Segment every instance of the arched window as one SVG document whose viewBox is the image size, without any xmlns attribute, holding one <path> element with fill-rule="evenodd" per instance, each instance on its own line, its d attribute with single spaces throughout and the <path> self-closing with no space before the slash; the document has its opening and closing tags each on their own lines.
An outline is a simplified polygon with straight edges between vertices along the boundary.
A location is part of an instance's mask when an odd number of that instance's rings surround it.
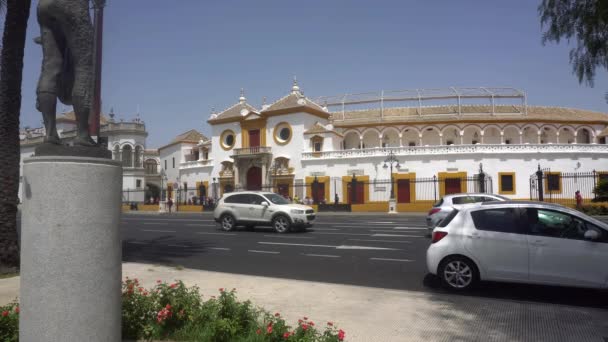
<svg viewBox="0 0 608 342">
<path fill-rule="evenodd" d="M 153 175 L 158 173 L 158 163 L 153 159 L 147 159 L 145 163 L 145 174 L 149 175 Z"/>
<path fill-rule="evenodd" d="M 117 144 L 114 148 L 114 160 L 118 160 L 122 159 L 120 157 L 120 148 Z"/>
<path fill-rule="evenodd" d="M 123 166 L 126 167 L 133 167 L 132 158 L 133 160 L 132 149 L 130 145 L 125 145 L 122 150 L 122 158 Z"/>
</svg>

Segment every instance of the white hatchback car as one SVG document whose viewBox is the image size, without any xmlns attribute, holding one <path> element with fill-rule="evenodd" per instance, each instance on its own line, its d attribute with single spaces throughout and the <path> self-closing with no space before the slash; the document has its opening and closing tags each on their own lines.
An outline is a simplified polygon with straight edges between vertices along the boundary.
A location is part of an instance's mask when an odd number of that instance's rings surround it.
<svg viewBox="0 0 608 342">
<path fill-rule="evenodd" d="M 232 231 L 239 225 L 252 229 L 256 226 L 271 226 L 279 233 L 285 233 L 295 229 L 304 229 L 313 225 L 315 218 L 315 214 L 313 208 L 304 205 L 296 204 L 292 204 L 280 195 L 268 192 L 245 191 L 243 192 L 236 192 L 227 194 L 219 200 L 214 210 L 214 220 L 219 223 L 222 230 L 227 231 Z"/>
<path fill-rule="evenodd" d="M 594 288 L 608 288 L 608 224 L 576 211 L 559 205 L 537 202 L 508 201 L 506 202 L 491 202 L 457 207 L 433 231 L 432 242 L 427 251 L 427 266 L 430 273 L 438 275 L 445 287 L 455 290 L 464 290 L 472 287 L 481 280 L 529 283 Z"/>
</svg>

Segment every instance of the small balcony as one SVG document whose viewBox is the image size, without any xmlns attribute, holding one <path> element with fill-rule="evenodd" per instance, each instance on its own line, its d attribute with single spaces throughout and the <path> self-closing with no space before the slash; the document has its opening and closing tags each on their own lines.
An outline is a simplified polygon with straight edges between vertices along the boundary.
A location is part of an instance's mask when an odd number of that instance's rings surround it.
<svg viewBox="0 0 608 342">
<path fill-rule="evenodd" d="M 206 160 L 195 160 L 187 161 L 180 163 L 180 169 L 200 168 L 203 167 L 212 167 L 213 165 L 213 161 L 212 159 L 208 159 Z"/>
<path fill-rule="evenodd" d="M 255 147 L 241 148 L 234 149 L 234 156 L 244 156 L 253 155 L 266 154 L 270 154 L 271 152 L 271 147 L 259 146 Z"/>
</svg>

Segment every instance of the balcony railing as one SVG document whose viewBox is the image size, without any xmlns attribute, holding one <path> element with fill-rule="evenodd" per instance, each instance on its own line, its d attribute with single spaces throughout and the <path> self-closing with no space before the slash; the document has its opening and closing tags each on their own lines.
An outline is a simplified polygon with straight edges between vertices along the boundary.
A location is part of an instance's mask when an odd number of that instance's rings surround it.
<svg viewBox="0 0 608 342">
<path fill-rule="evenodd" d="M 302 153 L 302 160 L 354 158 L 381 156 L 386 156 L 391 152 L 397 155 L 427 155 L 460 154 L 478 153 L 489 154 L 530 153 L 608 153 L 608 145 L 594 144 L 524 144 L 520 145 L 486 144 L 478 144 L 474 145 L 456 145 L 397 147 L 373 148 L 358 149 L 331 151 L 317 152 L 306 152 Z"/>
<path fill-rule="evenodd" d="M 194 161 L 198 160 L 198 156 L 193 154 L 187 154 L 183 157 L 185 157 L 185 161 L 187 162 Z"/>
<path fill-rule="evenodd" d="M 235 156 L 251 155 L 256 154 L 260 154 L 271 153 L 271 147 L 257 146 L 258 147 L 239 148 L 235 149 Z"/>
<path fill-rule="evenodd" d="M 198 160 L 188 161 L 180 163 L 180 169 L 184 169 L 200 167 L 211 166 L 213 165 L 213 161 L 212 159 L 208 159 L 206 160 Z"/>
</svg>

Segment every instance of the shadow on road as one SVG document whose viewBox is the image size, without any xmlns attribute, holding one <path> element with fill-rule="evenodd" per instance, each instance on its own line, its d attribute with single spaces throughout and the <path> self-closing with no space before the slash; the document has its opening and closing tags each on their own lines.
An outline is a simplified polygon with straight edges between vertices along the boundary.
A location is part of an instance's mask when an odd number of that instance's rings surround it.
<svg viewBox="0 0 608 342">
<path fill-rule="evenodd" d="M 132 239 L 126 239 L 122 241 L 123 262 L 135 262 L 150 263 L 173 266 L 174 265 L 181 265 L 180 261 L 186 258 L 204 254 L 208 252 L 210 248 L 216 245 L 207 241 L 197 241 L 177 239 L 173 236 L 162 236 L 144 241 Z"/>
<path fill-rule="evenodd" d="M 475 289 L 461 293 L 456 293 L 446 290 L 441 286 L 439 278 L 431 274 L 427 274 L 423 280 L 423 285 L 430 293 L 456 296 L 486 298 L 528 302 L 558 304 L 565 305 L 608 309 L 608 291 L 602 290 L 575 288 L 511 283 L 483 282 Z"/>
</svg>

